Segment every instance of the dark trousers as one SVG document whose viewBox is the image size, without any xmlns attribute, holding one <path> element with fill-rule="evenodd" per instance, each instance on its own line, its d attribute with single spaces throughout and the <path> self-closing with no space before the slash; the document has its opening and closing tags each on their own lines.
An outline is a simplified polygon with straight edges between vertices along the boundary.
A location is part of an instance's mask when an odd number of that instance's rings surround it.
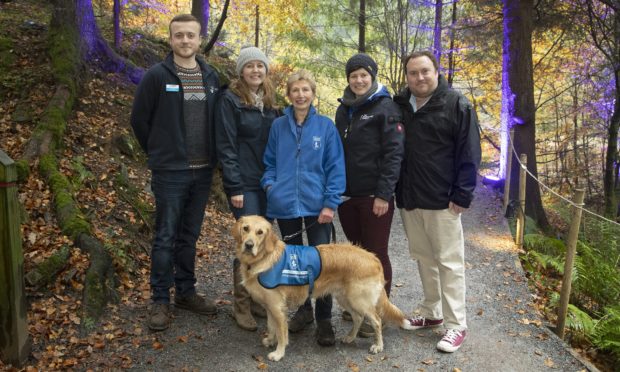
<svg viewBox="0 0 620 372">
<path fill-rule="evenodd" d="M 170 303 L 170 289 L 174 283 L 177 296 L 187 296 L 195 293 L 195 287 L 196 279 L 194 271 L 195 267 L 196 243 L 200 233 L 212 180 L 212 168 L 207 168 L 198 169 L 169 171 L 165 170 L 154 170 L 152 176 L 152 188 L 155 198 L 156 208 L 155 237 L 152 245 L 150 282 L 152 291 L 152 299 L 154 303 Z"/>
<path fill-rule="evenodd" d="M 389 201 L 389 207 L 387 212 L 383 216 L 378 217 L 372 212 L 374 200 L 374 197 L 353 197 L 341 204 L 338 209 L 339 219 L 347 239 L 354 244 L 359 245 L 368 251 L 374 253 L 379 259 L 382 265 L 386 282 L 385 289 L 389 297 L 391 287 L 392 277 L 392 268 L 388 253 L 388 246 L 391 227 L 394 211 L 394 203 L 393 199 Z"/>
<path fill-rule="evenodd" d="M 277 219 L 279 228 L 283 237 L 298 232 L 305 226 L 309 226 L 318 220 L 318 216 L 311 216 L 307 217 L 290 219 Z M 306 232 L 307 239 L 310 246 L 316 246 L 322 244 L 326 244 L 330 242 L 331 224 L 319 224 L 318 222 L 309 228 Z M 316 299 L 315 310 L 315 318 L 318 322 L 320 320 L 331 319 L 332 301 L 332 296 L 326 296 Z M 295 245 L 303 245 L 303 233 L 285 241 L 286 244 Z M 298 310 L 305 309 L 312 311 L 311 299 L 309 297 L 304 304 Z"/>
</svg>

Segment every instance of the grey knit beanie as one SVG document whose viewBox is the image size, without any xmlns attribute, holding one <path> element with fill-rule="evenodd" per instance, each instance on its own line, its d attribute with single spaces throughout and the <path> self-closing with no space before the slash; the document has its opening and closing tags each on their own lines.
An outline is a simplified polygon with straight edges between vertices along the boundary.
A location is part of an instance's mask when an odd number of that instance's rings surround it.
<svg viewBox="0 0 620 372">
<path fill-rule="evenodd" d="M 258 48 L 253 46 L 248 46 L 246 47 L 242 47 L 239 53 L 236 65 L 236 70 L 237 76 L 240 76 L 244 66 L 249 62 L 255 60 L 261 61 L 265 66 L 267 72 L 269 68 L 269 61 L 265 54 Z"/>
<path fill-rule="evenodd" d="M 371 76 L 373 81 L 375 80 L 378 71 L 378 67 L 375 61 L 369 56 L 363 53 L 360 53 L 353 56 L 347 61 L 345 69 L 347 79 L 352 72 L 360 68 L 364 68 Z"/>
</svg>

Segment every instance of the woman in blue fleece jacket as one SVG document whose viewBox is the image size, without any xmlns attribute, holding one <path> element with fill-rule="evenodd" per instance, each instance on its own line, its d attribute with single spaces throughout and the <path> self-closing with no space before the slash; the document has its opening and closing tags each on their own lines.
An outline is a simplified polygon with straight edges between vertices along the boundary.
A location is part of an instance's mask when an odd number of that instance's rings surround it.
<svg viewBox="0 0 620 372">
<path fill-rule="evenodd" d="M 314 246 L 330 242 L 331 223 L 336 209 L 341 202 L 340 197 L 344 191 L 346 183 L 343 147 L 337 129 L 330 118 L 318 114 L 312 104 L 316 94 L 316 84 L 311 74 L 303 69 L 288 77 L 287 86 L 287 95 L 292 105 L 283 110 L 285 115 L 273 121 L 264 155 L 265 171 L 260 184 L 267 193 L 267 216 L 276 219 L 283 237 L 301 230 L 305 224 L 309 246 Z M 317 342 L 323 346 L 331 346 L 336 342 L 331 324 L 332 297 L 325 297 L 316 300 Z M 311 303 L 309 299 L 298 310 L 289 323 L 289 332 L 298 332 L 314 321 Z M 285 242 L 288 244 L 303 245 L 302 235 L 298 235 Z"/>
</svg>

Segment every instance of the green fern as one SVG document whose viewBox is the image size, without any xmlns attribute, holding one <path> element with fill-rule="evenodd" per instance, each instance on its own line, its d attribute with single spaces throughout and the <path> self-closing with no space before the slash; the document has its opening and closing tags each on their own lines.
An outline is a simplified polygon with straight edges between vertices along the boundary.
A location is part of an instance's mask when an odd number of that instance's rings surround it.
<svg viewBox="0 0 620 372">
<path fill-rule="evenodd" d="M 598 348 L 612 352 L 620 360 L 620 305 L 616 305 L 605 308 L 605 314 L 595 325 L 592 336 L 592 341 Z"/>
</svg>

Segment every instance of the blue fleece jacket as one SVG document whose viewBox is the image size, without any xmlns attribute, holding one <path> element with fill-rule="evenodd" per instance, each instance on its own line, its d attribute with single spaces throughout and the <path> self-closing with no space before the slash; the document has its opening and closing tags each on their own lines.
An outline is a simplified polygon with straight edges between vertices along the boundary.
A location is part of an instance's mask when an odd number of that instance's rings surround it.
<svg viewBox="0 0 620 372">
<path fill-rule="evenodd" d="M 327 207 L 335 210 L 341 202 L 340 196 L 344 191 L 346 182 L 343 146 L 334 123 L 328 117 L 318 114 L 312 105 L 301 129 L 296 126 L 293 109 L 290 105 L 284 111 L 285 115 L 276 119 L 272 125 L 264 155 L 265 171 L 261 181 L 261 187 L 267 191 L 267 216 L 271 218 L 289 219 L 310 216 L 318 216 L 322 208 Z"/>
</svg>

